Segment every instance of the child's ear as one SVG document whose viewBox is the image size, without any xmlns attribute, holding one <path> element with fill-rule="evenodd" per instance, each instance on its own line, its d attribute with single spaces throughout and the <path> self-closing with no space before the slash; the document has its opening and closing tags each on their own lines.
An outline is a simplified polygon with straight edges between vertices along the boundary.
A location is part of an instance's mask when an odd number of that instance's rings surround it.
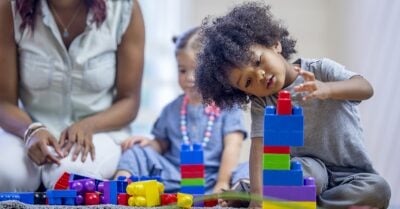
<svg viewBox="0 0 400 209">
<path fill-rule="evenodd" d="M 277 41 L 273 46 L 274 51 L 275 51 L 280 54 L 281 54 L 282 50 L 282 46 L 280 42 L 281 41 Z"/>
</svg>

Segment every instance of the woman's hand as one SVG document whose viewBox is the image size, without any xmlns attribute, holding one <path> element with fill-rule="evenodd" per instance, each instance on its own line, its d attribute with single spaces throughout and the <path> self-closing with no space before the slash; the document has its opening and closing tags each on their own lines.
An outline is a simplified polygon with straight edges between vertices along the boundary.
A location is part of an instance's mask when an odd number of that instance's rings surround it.
<svg viewBox="0 0 400 209">
<path fill-rule="evenodd" d="M 39 129 L 35 134 L 31 135 L 27 142 L 26 146 L 28 150 L 28 157 L 38 165 L 50 164 L 54 163 L 58 165 L 60 165 L 60 159 L 58 158 L 63 158 L 63 154 L 59 145 L 54 137 L 45 129 Z M 49 146 L 54 148 L 55 151 L 58 156 L 55 156 L 53 152 L 52 154 L 49 149 Z"/>
<path fill-rule="evenodd" d="M 123 151 L 127 150 L 128 149 L 134 145 L 134 144 L 138 144 L 142 147 L 149 145 L 151 141 L 151 139 L 146 137 L 140 136 L 133 136 L 128 138 L 121 144 L 121 146 Z"/>
<path fill-rule="evenodd" d="M 302 98 L 304 101 L 310 99 L 318 98 L 319 99 L 326 99 L 330 98 L 331 90 L 327 84 L 318 80 L 316 80 L 314 74 L 311 72 L 303 70 L 299 67 L 295 67 L 294 70 L 298 72 L 304 79 L 304 83 L 294 87 L 295 92 L 305 92 L 308 94 Z"/>
<path fill-rule="evenodd" d="M 74 145 L 74 148 L 72 160 L 75 161 L 80 153 L 82 154 L 81 162 L 85 162 L 88 154 L 90 151 L 91 158 L 93 162 L 95 159 L 95 149 L 94 145 L 92 141 L 92 137 L 94 132 L 94 124 L 86 121 L 80 121 L 73 124 L 69 127 L 64 130 L 61 135 L 59 144 L 60 144 L 64 152 L 64 156 L 67 156 L 70 152 Z"/>
</svg>

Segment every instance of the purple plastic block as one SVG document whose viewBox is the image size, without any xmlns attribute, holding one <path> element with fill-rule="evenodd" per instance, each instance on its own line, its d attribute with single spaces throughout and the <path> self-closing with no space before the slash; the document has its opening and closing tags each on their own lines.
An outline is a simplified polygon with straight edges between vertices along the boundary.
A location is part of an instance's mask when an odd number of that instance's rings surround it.
<svg viewBox="0 0 400 209">
<path fill-rule="evenodd" d="M 263 189 L 263 196 L 267 198 L 268 198 L 291 201 L 316 201 L 316 190 L 315 185 L 307 185 L 303 186 L 264 186 Z"/>
<path fill-rule="evenodd" d="M 304 179 L 304 185 L 302 186 L 264 186 L 263 189 L 263 193 L 264 197 L 275 199 L 278 199 L 292 201 L 316 201 L 316 194 L 315 181 L 313 177 L 308 177 Z"/>
<path fill-rule="evenodd" d="M 197 200 L 200 199 L 205 195 L 203 194 L 192 194 L 193 196 L 193 207 L 204 207 L 204 200 Z"/>
<path fill-rule="evenodd" d="M 94 192 L 96 190 L 96 186 L 95 181 L 94 179 L 78 179 L 80 180 L 75 180 L 71 182 L 69 182 L 69 185 L 70 189 L 76 190 L 79 194 L 90 192 Z"/>
<path fill-rule="evenodd" d="M 105 181 L 104 183 L 103 194 L 104 200 L 102 201 L 106 204 L 117 204 L 117 196 L 118 194 L 117 181 Z"/>
<path fill-rule="evenodd" d="M 78 197 L 75 198 L 75 201 L 76 205 L 80 205 L 84 204 L 84 197 L 80 194 L 76 196 Z"/>
</svg>

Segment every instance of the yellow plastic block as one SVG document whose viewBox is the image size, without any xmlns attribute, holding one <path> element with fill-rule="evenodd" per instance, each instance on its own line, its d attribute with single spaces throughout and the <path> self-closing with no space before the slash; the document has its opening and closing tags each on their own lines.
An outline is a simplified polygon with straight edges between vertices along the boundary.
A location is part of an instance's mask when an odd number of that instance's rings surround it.
<svg viewBox="0 0 400 209">
<path fill-rule="evenodd" d="M 139 206 L 146 207 L 159 206 L 160 204 L 160 196 L 164 191 L 164 185 L 154 180 L 151 180 L 147 181 L 142 181 L 130 183 L 127 187 L 126 190 L 127 193 L 132 196 L 128 200 L 128 205 L 131 206 Z"/>
<path fill-rule="evenodd" d="M 317 208 L 316 203 L 316 202 L 305 201 L 301 202 L 286 201 L 263 201 L 263 209 L 315 209 Z"/>
<path fill-rule="evenodd" d="M 183 208 L 191 208 L 191 207 L 193 204 L 193 195 L 182 193 L 177 193 L 177 206 Z"/>
</svg>

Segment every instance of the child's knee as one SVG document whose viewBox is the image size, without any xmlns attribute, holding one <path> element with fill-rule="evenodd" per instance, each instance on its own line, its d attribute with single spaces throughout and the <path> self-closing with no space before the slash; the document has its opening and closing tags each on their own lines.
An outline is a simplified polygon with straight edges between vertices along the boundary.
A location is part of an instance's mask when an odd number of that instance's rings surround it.
<svg viewBox="0 0 400 209">
<path fill-rule="evenodd" d="M 374 199 L 378 204 L 379 202 L 378 208 L 386 208 L 388 207 L 391 196 L 391 189 L 389 185 L 386 180 L 382 177 L 378 175 L 373 175 L 369 181 L 369 186 L 371 187 L 369 191 L 371 191 L 370 195 L 369 195 L 368 199 Z"/>
</svg>

